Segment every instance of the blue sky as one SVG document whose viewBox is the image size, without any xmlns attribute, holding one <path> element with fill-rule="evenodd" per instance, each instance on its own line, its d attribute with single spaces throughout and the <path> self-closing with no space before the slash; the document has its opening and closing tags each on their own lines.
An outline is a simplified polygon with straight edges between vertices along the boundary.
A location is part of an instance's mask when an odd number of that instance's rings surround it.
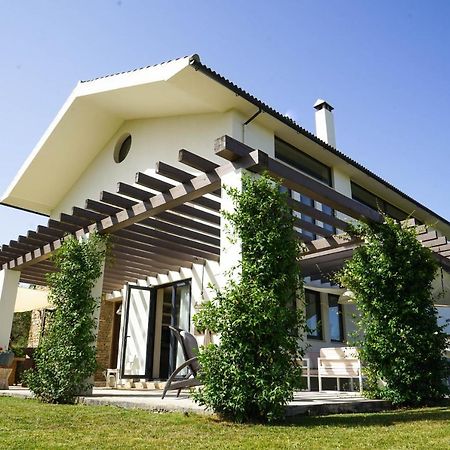
<svg viewBox="0 0 450 450">
<path fill-rule="evenodd" d="M 0 156 L 1 164 L 0 191 L 4 191 L 79 79 L 80 80 L 131 69 L 198 52 L 203 62 L 282 112 L 287 113 L 307 129 L 314 131 L 312 104 L 320 96 L 334 105 L 338 148 L 445 218 L 450 219 L 450 203 L 448 199 L 448 170 L 450 159 L 450 2 L 446 0 L 421 1 L 413 0 L 327 0 L 279 0 L 275 2 L 224 0 L 171 1 L 105 0 L 49 1 L 0 0 L 0 58 Z M 47 220 L 0 205 L 0 243 L 6 243 Z"/>
<path fill-rule="evenodd" d="M 450 26 L 450 1 L 336 1 L 308 0 L 267 2 L 253 1 L 140 1 L 136 0 L 44 1 L 0 0 L 0 52 L 1 58 L 0 83 L 0 155 L 2 163 L 0 190 L 4 191 L 79 79 L 88 79 L 101 75 L 156 63 L 179 56 L 199 53 L 202 61 L 284 113 L 288 113 L 307 129 L 314 131 L 312 105 L 319 96 L 327 99 L 335 108 L 338 148 L 449 220 L 450 208 L 446 183 L 450 158 Z M 0 205 L 0 242 L 6 243 L 42 220 Z"/>
</svg>

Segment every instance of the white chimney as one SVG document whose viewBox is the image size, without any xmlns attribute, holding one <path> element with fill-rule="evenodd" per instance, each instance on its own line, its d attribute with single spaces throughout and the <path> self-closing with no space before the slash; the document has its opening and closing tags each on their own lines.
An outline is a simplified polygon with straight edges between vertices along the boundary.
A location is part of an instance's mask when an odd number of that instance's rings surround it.
<svg viewBox="0 0 450 450">
<path fill-rule="evenodd" d="M 336 146 L 335 130 L 333 113 L 332 112 L 334 108 L 328 103 L 324 99 L 319 99 L 315 102 L 314 107 L 316 110 L 315 117 L 316 133 L 317 137 L 335 148 Z"/>
</svg>

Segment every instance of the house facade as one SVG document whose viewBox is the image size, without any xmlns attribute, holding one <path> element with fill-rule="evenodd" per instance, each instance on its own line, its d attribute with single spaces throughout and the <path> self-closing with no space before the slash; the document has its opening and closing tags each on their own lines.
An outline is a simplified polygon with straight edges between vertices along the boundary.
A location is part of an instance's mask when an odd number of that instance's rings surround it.
<svg viewBox="0 0 450 450">
<path fill-rule="evenodd" d="M 357 219 L 380 220 L 379 208 L 399 220 L 407 220 L 418 229 L 418 240 L 434 251 L 442 267 L 442 275 L 436 281 L 436 299 L 439 304 L 450 305 L 448 296 L 437 296 L 449 281 L 450 223 L 403 193 L 337 150 L 331 105 L 321 99 L 315 104 L 316 134 L 312 134 L 204 65 L 196 55 L 153 66 L 79 83 L 47 130 L 2 198 L 2 204 L 49 216 L 48 225 L 39 227 L 2 246 L 0 256 L 0 346 L 7 346 L 19 283 L 45 285 L 44 273 L 54 270 L 50 257 L 68 233 L 83 238 L 94 230 L 112 235 L 114 264 L 106 267 L 94 293 L 101 297 L 97 345 L 99 365 L 104 369 L 117 369 L 122 380 L 165 380 L 183 356 L 166 325 L 174 325 L 193 332 L 201 345 L 205 338 L 194 329 L 192 318 L 201 303 L 213 295 L 209 285 L 224 286 L 227 271 L 239 260 L 239 247 L 228 240 L 221 211 L 233 207 L 222 186 L 239 186 L 243 172 L 260 173 L 265 170 L 281 178 L 290 195 L 298 236 L 307 248 L 302 264 L 305 278 L 306 315 L 311 332 L 306 338 L 312 357 L 323 347 L 344 346 L 354 327 L 355 308 L 345 290 L 332 282 L 332 275 L 351 255 L 358 243 L 342 238 L 346 222 Z"/>
</svg>

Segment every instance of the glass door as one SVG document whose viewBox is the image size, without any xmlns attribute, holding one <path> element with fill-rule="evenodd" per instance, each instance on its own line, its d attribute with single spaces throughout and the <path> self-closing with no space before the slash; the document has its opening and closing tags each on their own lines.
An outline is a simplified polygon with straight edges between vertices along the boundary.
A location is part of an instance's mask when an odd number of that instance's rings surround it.
<svg viewBox="0 0 450 450">
<path fill-rule="evenodd" d="M 137 286 L 128 286 L 126 303 L 122 358 L 121 373 L 121 378 L 151 378 L 153 359 L 155 320 L 155 309 L 156 297 L 154 288 Z"/>
<path fill-rule="evenodd" d="M 190 280 L 187 280 L 158 288 L 160 293 L 158 297 L 162 302 L 161 337 L 158 378 L 163 379 L 167 379 L 177 366 L 184 361 L 182 349 L 168 327 L 168 325 L 180 328 L 190 332 L 191 285 Z"/>
</svg>

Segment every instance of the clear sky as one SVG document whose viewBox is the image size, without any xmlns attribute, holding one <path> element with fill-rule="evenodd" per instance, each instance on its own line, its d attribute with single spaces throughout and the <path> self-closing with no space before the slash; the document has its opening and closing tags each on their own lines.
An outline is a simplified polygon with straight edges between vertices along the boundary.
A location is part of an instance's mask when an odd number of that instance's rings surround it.
<svg viewBox="0 0 450 450">
<path fill-rule="evenodd" d="M 106 0 L 48 1 L 0 0 L 0 158 L 1 164 L 0 191 L 4 191 L 79 79 L 80 80 L 131 69 L 198 52 L 203 62 L 282 112 L 290 115 L 306 128 L 314 132 L 312 104 L 319 97 L 325 98 L 334 106 L 338 148 L 445 218 L 450 219 L 448 179 L 450 156 L 450 2 L 446 0 L 326 0 L 269 1 L 205 0 L 190 1 L 166 0 Z M 6 243 L 44 220 L 0 205 L 0 243 Z"/>
</svg>

